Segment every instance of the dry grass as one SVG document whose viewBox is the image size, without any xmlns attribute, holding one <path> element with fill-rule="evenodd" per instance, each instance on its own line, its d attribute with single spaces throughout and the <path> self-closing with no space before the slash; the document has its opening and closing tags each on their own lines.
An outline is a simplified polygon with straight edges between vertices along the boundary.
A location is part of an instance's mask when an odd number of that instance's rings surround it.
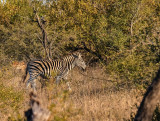
<svg viewBox="0 0 160 121">
<path fill-rule="evenodd" d="M 50 82 L 46 84 L 47 86 L 41 89 L 41 85 L 38 81 L 38 89 L 37 93 L 44 107 L 50 109 L 51 113 L 50 121 L 89 121 L 112 121 L 131 120 L 131 114 L 135 113 L 137 109 L 137 106 L 141 100 L 142 96 L 141 92 L 135 89 L 127 89 L 123 88 L 118 90 L 114 83 L 109 80 L 109 75 L 105 74 L 103 70 L 97 66 L 93 68 L 88 68 L 86 72 L 82 72 L 76 68 L 69 74 L 68 81 L 70 81 L 72 91 L 68 91 L 68 86 L 67 88 L 66 82 L 62 82 L 58 87 L 54 83 L 54 79 L 50 79 Z M 11 115 L 14 111 L 12 107 L 8 113 L 3 114 L 0 118 L 0 120 L 8 120 L 8 117 L 11 117 L 10 120 L 24 120 L 24 111 L 28 110 L 29 104 L 29 91 L 25 89 L 25 84 L 20 83 L 22 74 L 17 74 L 13 73 L 15 74 L 7 78 L 1 78 L 1 80 L 5 86 L 5 88 L 13 87 L 14 92 L 20 92 L 23 96 L 23 100 L 19 104 L 19 109 L 18 114 Z M 8 73 L 11 73 L 12 70 L 8 70 Z M 0 108 L 2 102 L 0 99 Z"/>
<path fill-rule="evenodd" d="M 82 111 L 83 112 L 82 116 L 76 116 L 77 120 L 82 121 L 86 121 L 91 120 L 96 121 L 117 120 L 125 120 L 130 119 L 130 117 L 131 113 L 135 113 L 137 109 L 136 105 L 141 99 L 141 97 L 138 97 L 137 90 L 133 89 L 129 90 L 130 89 L 122 89 L 118 91 L 116 88 L 115 84 L 112 83 L 106 80 L 108 76 L 106 75 L 102 69 L 98 68 L 91 68 L 93 69 L 89 69 L 85 74 L 90 76 L 88 78 L 78 74 L 79 70 L 72 73 L 72 77 L 78 77 L 71 83 L 75 84 L 73 86 L 73 92 L 71 95 L 71 100 L 73 103 L 75 107 L 79 107 Z M 80 75 L 78 76 L 75 75 Z M 76 119 L 71 119 L 74 120 Z"/>
</svg>

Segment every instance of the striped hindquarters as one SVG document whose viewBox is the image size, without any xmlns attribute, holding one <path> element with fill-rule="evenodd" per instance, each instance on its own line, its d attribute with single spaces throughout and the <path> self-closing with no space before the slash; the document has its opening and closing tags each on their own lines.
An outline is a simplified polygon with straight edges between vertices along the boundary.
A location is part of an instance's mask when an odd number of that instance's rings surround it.
<svg viewBox="0 0 160 121">
<path fill-rule="evenodd" d="M 47 60 L 35 60 L 37 61 L 33 61 L 29 62 L 27 68 L 30 75 L 34 75 L 33 74 L 35 75 L 48 76 L 52 75 L 51 74 L 52 69 L 53 70 L 57 70 L 59 68 L 55 68 L 58 67 L 58 63 L 59 65 L 58 61 L 56 62 L 51 61 Z"/>
</svg>

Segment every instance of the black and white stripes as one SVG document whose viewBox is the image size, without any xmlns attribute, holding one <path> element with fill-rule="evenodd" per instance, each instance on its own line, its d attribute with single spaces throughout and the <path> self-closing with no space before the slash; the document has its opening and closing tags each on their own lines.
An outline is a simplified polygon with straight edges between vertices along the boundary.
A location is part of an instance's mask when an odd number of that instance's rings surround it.
<svg viewBox="0 0 160 121">
<path fill-rule="evenodd" d="M 39 76 L 44 77 L 42 78 L 47 78 L 51 76 L 53 72 L 58 74 L 56 78 L 56 83 L 58 84 L 61 79 L 66 79 L 67 76 L 70 70 L 74 68 L 76 66 L 80 67 L 84 69 L 86 68 L 85 62 L 84 62 L 80 53 L 78 52 L 76 53 L 75 53 L 65 57 L 61 60 L 40 60 L 30 61 L 27 65 L 26 71 L 26 75 L 24 79 L 24 82 L 28 72 L 30 76 L 30 77 L 27 81 L 27 88 L 31 82 L 32 89 L 33 87 L 34 91 L 36 87 L 35 79 Z"/>
</svg>

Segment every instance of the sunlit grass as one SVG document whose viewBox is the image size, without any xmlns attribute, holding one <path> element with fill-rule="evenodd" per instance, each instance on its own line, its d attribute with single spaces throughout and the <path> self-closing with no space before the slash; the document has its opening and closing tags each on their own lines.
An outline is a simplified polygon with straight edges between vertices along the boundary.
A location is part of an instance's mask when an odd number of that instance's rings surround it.
<svg viewBox="0 0 160 121">
<path fill-rule="evenodd" d="M 86 73 L 87 76 L 82 75 L 76 69 L 69 74 L 68 80 L 61 81 L 59 85 L 56 84 L 54 76 L 48 80 L 44 79 L 43 81 L 45 85 L 41 87 L 42 83 L 37 80 L 37 95 L 41 104 L 44 108 L 48 108 L 51 114 L 49 121 L 82 121 L 97 120 L 101 121 L 112 120 L 117 120 L 122 119 L 129 120 L 134 118 L 138 106 L 141 100 L 144 91 L 139 90 L 135 89 L 131 89 L 123 87 L 122 89 L 117 89 L 117 85 L 111 81 L 107 81 L 107 77 L 103 70 L 99 68 L 89 69 Z M 29 97 L 30 89 L 25 89 L 25 83 L 21 85 L 17 85 L 20 81 L 20 76 L 24 75 L 20 73 L 17 75 L 11 74 L 14 69 L 7 69 L 0 80 L 1 81 L 0 86 L 0 120 L 4 119 L 4 116 L 6 120 L 13 121 L 24 121 L 25 119 L 24 113 L 29 107 L 29 101 L 30 101 Z M 69 80 L 72 91 L 69 91 L 67 84 L 66 84 Z M 5 78 L 2 78 L 8 73 L 6 72 L 10 71 L 9 76 Z M 156 115 L 158 114 L 159 110 L 157 110 Z"/>
<path fill-rule="evenodd" d="M 7 87 L 3 85 L 5 84 L 0 83 L 0 91 L 1 89 L 0 94 L 0 110 L 1 116 L 2 114 L 5 118 L 5 114 L 8 118 L 12 119 L 15 118 L 13 119 L 20 117 L 19 111 L 22 107 L 23 106 L 22 103 L 24 100 L 24 96 L 22 91 L 15 91 L 13 87 Z M 15 113 L 16 115 L 16 116 L 14 115 Z"/>
</svg>

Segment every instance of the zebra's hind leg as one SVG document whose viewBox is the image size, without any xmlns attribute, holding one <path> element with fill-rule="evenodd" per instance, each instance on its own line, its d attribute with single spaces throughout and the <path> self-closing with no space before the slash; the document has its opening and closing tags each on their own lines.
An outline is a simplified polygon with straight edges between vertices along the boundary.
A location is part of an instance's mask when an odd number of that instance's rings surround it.
<svg viewBox="0 0 160 121">
<path fill-rule="evenodd" d="M 30 77 L 27 81 L 26 87 L 28 88 L 30 84 L 33 79 L 31 78 Z"/>
<path fill-rule="evenodd" d="M 32 87 L 34 92 L 36 92 L 36 80 L 32 80 L 34 81 L 31 81 L 31 87 Z"/>
<path fill-rule="evenodd" d="M 31 75 L 27 82 L 26 87 L 28 88 L 31 83 L 31 87 L 35 90 L 36 90 L 36 86 L 35 79 L 38 78 L 36 77 L 40 75 L 38 75 L 34 76 L 35 77 L 32 76 Z"/>
</svg>

